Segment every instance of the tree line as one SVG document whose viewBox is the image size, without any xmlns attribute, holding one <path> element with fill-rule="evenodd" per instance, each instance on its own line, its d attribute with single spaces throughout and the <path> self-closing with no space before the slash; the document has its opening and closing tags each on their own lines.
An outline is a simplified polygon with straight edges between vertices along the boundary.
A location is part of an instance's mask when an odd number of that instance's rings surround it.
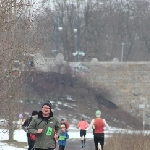
<svg viewBox="0 0 150 150">
<path fill-rule="evenodd" d="M 82 61 L 90 61 L 94 57 L 98 58 L 99 61 L 109 61 L 114 58 L 121 60 L 122 47 L 123 49 L 123 61 L 149 61 L 150 43 L 149 19 L 150 13 L 149 9 L 150 7 L 150 2 L 146 1 L 128 0 L 124 1 L 104 0 L 106 1 L 100 0 L 91 1 L 85 0 L 64 0 L 60 1 L 56 0 L 52 2 L 43 1 L 41 11 L 36 16 L 34 21 L 36 28 L 35 32 L 39 35 L 35 37 L 38 42 L 39 40 L 39 48 L 45 53 L 50 55 L 54 55 L 52 50 L 56 50 L 56 44 L 58 44 L 58 52 L 62 52 L 64 54 L 67 61 L 74 61 L 75 57 L 71 54 L 79 50 L 85 52 L 85 57 L 80 56 Z M 57 27 L 62 27 L 63 29 L 57 33 Z M 78 29 L 78 33 L 74 33 L 74 29 Z"/>
</svg>

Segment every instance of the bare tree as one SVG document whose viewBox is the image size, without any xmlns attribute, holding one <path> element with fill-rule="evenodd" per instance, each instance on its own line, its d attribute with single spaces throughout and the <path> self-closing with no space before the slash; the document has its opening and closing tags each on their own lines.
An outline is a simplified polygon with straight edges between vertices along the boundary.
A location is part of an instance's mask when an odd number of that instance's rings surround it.
<svg viewBox="0 0 150 150">
<path fill-rule="evenodd" d="M 2 0 L 0 3 L 0 29 L 1 33 L 0 40 L 0 70 L 1 68 L 0 79 L 1 88 L 0 97 L 1 112 L 1 117 L 8 119 L 9 139 L 11 142 L 13 139 L 13 134 L 14 128 L 13 121 L 17 119 L 16 118 L 18 114 L 17 107 L 18 103 L 22 96 L 22 85 L 24 82 L 25 78 L 23 78 L 24 66 L 27 67 L 27 63 L 31 61 L 30 56 L 31 53 L 34 53 L 34 47 L 30 48 L 30 46 L 31 46 L 29 42 L 30 40 L 26 38 L 27 34 L 29 34 L 29 32 L 32 26 L 32 23 L 30 19 L 29 9 L 28 8 L 30 5 L 25 2 L 27 1 L 22 0 L 18 1 L 14 0 Z M 20 23 L 22 19 L 22 26 Z M 30 72 L 31 68 L 30 70 L 29 68 L 29 74 Z"/>
<path fill-rule="evenodd" d="M 42 7 L 43 7 L 41 16 L 37 16 L 35 23 L 38 27 L 36 33 L 38 33 L 37 39 L 39 46 L 44 52 L 49 53 L 49 56 L 56 56 L 50 50 L 56 50 L 64 54 L 67 61 L 71 61 L 74 60 L 72 53 L 79 49 L 85 52 L 85 60 L 91 60 L 91 58 L 96 57 L 101 61 L 106 61 L 107 59 L 106 53 L 110 53 L 112 57 L 118 57 L 120 60 L 121 52 L 121 42 L 127 43 L 125 44 L 124 59 L 126 61 L 132 61 L 147 60 L 149 55 L 148 50 L 149 52 L 149 30 L 148 26 L 149 22 L 149 1 L 134 1 L 126 0 L 128 1 L 100 0 L 96 0 L 92 2 L 85 0 L 63 0 L 61 1 L 57 0 L 54 1 L 43 1 Z M 75 34 L 73 29 L 78 28 L 78 38 L 76 33 Z M 61 26 L 63 28 L 61 32 L 56 29 Z"/>
</svg>

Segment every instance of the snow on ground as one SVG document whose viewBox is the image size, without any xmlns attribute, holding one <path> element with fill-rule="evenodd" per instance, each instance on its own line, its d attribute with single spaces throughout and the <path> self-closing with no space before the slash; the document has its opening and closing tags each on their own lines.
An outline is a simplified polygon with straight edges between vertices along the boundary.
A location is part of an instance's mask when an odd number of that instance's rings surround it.
<svg viewBox="0 0 150 150">
<path fill-rule="evenodd" d="M 19 130 L 15 130 L 14 135 L 14 140 L 17 140 L 19 142 L 27 142 L 26 132 L 25 134 L 24 130 L 20 129 L 22 130 L 17 129 Z M 0 142 L 0 150 L 27 150 L 24 148 L 18 148 L 10 146 L 6 143 L 4 143 Z M 70 139 L 75 138 L 80 138 L 79 132 L 80 131 L 76 129 L 72 127 L 71 126 L 69 133 L 69 135 Z M 0 141 L 7 140 L 8 140 L 8 130 L 2 129 L 0 129 Z M 93 138 L 93 135 L 91 131 L 87 131 L 87 136 L 85 137 L 89 138 Z"/>
<path fill-rule="evenodd" d="M 26 132 L 25 134 L 24 130 L 20 129 L 22 130 L 17 129 L 19 130 L 15 130 L 14 135 L 14 140 L 17 140 L 19 142 L 27 142 Z M 76 138 L 80 138 L 79 132 L 80 131 L 72 126 L 70 126 L 70 129 L 68 133 L 69 134 L 69 138 L 71 139 Z M 10 146 L 6 143 L 4 143 L 0 142 L 0 150 L 26 150 L 26 148 L 18 148 L 11 146 Z M 111 133 L 117 132 L 124 133 L 124 132 L 133 133 L 133 131 L 131 130 L 126 131 L 128 130 L 126 130 L 113 128 L 110 130 L 105 131 L 105 135 L 106 139 L 109 135 L 110 136 Z M 8 130 L 2 129 L 0 129 L 0 141 L 7 140 L 8 140 Z M 93 138 L 93 135 L 92 130 L 88 130 L 87 133 L 86 138 Z M 150 134 L 150 131 L 145 131 L 146 134 Z M 136 133 L 139 132 L 139 133 L 142 131 L 135 131 Z"/>
<path fill-rule="evenodd" d="M 14 140 L 16 140 L 20 142 L 27 142 L 27 140 L 26 133 L 22 130 L 15 130 L 14 135 Z M 11 146 L 10 146 L 6 143 L 0 142 L 0 150 L 27 150 L 24 148 L 18 148 Z M 8 130 L 2 129 L 0 129 L 0 141 L 7 140 L 8 140 Z"/>
<path fill-rule="evenodd" d="M 9 144 L 4 143 L 0 143 L 0 150 L 27 150 L 23 148 L 18 148 L 7 145 Z"/>
</svg>

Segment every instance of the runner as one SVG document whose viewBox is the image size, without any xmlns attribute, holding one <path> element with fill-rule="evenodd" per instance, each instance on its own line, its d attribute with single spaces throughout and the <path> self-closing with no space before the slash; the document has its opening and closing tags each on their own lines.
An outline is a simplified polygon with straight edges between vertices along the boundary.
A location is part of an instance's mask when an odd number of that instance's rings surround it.
<svg viewBox="0 0 150 150">
<path fill-rule="evenodd" d="M 38 111 L 34 110 L 32 113 L 32 116 L 26 119 L 22 126 L 22 128 L 27 134 L 28 150 L 32 150 L 33 146 L 34 148 L 35 141 L 32 135 L 30 137 L 30 133 L 28 133 L 27 128 L 32 120 L 34 116 L 38 114 Z"/>
<path fill-rule="evenodd" d="M 42 111 L 39 111 L 38 115 L 33 118 L 28 128 L 29 133 L 35 134 L 35 146 L 34 144 L 35 150 L 54 150 L 55 148 L 55 140 L 58 140 L 58 137 L 60 133 L 60 124 L 57 118 L 53 116 L 53 114 L 52 109 L 51 111 L 52 106 L 50 102 L 47 102 L 42 105 Z M 54 132 L 55 130 L 55 134 Z"/>
<path fill-rule="evenodd" d="M 101 112 L 102 111 L 98 110 L 96 112 L 96 118 L 92 120 L 90 125 L 88 129 L 92 129 L 93 126 L 94 130 L 94 136 L 95 150 L 99 150 L 103 150 L 104 144 L 104 127 L 105 127 L 109 130 L 110 128 L 106 122 L 104 118 L 103 120 L 101 117 Z M 101 149 L 100 148 L 101 146 Z"/>
<path fill-rule="evenodd" d="M 83 116 L 81 119 L 81 122 L 80 120 L 77 126 L 80 130 L 80 134 L 82 147 L 83 149 L 85 146 L 85 140 L 86 142 L 85 138 L 86 134 L 86 130 L 88 127 L 89 126 L 87 120 L 86 122 Z"/>
<path fill-rule="evenodd" d="M 66 146 L 66 141 L 69 137 L 68 133 L 66 131 L 66 126 L 62 124 L 61 127 L 61 132 L 59 136 L 58 143 L 59 146 L 59 150 L 64 150 Z"/>
</svg>

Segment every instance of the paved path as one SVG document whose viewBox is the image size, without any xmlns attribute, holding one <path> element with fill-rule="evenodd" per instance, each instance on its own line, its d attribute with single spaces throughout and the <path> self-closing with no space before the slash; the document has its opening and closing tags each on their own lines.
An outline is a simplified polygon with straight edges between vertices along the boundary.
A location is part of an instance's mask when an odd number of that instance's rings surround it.
<svg viewBox="0 0 150 150">
<path fill-rule="evenodd" d="M 81 143 L 80 139 L 76 139 L 76 140 L 71 139 L 67 141 L 67 144 L 65 150 L 81 150 L 79 149 L 88 150 L 95 150 L 95 146 L 94 145 L 93 139 L 88 139 L 86 140 L 86 144 L 85 148 L 81 148 Z M 58 147 L 55 149 L 58 150 Z"/>
</svg>

